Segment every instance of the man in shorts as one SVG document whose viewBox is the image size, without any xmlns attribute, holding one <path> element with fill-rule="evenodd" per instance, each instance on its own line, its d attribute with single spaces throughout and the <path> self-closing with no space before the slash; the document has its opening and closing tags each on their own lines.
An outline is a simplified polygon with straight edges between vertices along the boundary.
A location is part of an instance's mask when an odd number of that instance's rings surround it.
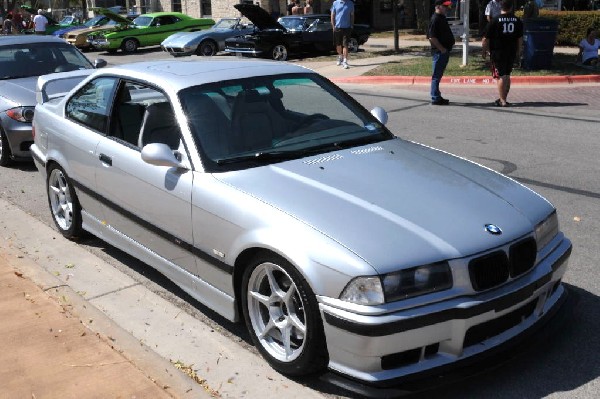
<svg viewBox="0 0 600 399">
<path fill-rule="evenodd" d="M 332 5 L 331 10 L 331 22 L 334 32 L 334 42 L 338 55 L 337 66 L 342 65 L 345 70 L 349 68 L 347 61 L 348 53 L 348 41 L 350 40 L 354 22 L 354 4 L 352 0 L 335 0 Z"/>
<path fill-rule="evenodd" d="M 507 98 L 510 88 L 510 75 L 512 71 L 515 60 L 520 57 L 523 41 L 523 25 L 520 19 L 513 14 L 513 0 L 502 0 L 501 14 L 493 19 L 487 26 L 482 42 L 483 54 L 484 58 L 489 52 L 490 56 L 492 71 L 492 78 L 497 79 L 497 83 L 499 98 L 493 103 L 497 106 L 505 107 L 511 104 L 507 102 Z"/>
</svg>

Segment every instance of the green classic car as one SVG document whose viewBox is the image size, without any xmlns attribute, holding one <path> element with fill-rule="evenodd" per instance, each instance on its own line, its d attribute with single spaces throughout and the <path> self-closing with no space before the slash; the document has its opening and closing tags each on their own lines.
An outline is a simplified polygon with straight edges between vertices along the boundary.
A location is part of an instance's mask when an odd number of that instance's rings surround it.
<svg viewBox="0 0 600 399">
<path fill-rule="evenodd" d="M 134 53 L 139 47 L 159 45 L 165 39 L 172 34 L 178 32 L 186 32 L 197 31 L 210 28 L 215 24 L 214 20 L 210 19 L 197 19 L 178 12 L 158 12 L 140 15 L 126 26 L 121 26 L 110 32 L 100 32 L 96 34 L 89 35 L 88 38 L 93 47 L 110 52 L 115 52 L 119 49 L 127 53 Z"/>
</svg>

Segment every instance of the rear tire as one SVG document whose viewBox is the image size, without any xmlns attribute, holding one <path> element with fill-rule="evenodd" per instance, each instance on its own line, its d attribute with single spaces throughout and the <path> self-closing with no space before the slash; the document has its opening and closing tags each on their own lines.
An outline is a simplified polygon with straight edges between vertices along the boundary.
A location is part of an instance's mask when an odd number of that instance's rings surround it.
<svg viewBox="0 0 600 399">
<path fill-rule="evenodd" d="M 61 234 L 65 237 L 71 239 L 81 236 L 83 233 L 82 225 L 81 208 L 78 199 L 71 182 L 63 169 L 55 164 L 49 168 L 46 186 L 49 206 L 54 223 Z"/>
<path fill-rule="evenodd" d="M 12 162 L 12 155 L 9 144 L 6 134 L 2 128 L 0 128 L 0 166 L 9 166 Z"/>
<path fill-rule="evenodd" d="M 292 376 L 299 376 L 322 371 L 328 363 L 328 356 L 322 322 L 316 298 L 305 279 L 291 264 L 281 257 L 273 254 L 263 254 L 255 258 L 244 272 L 242 284 L 242 304 L 245 321 L 255 346 L 272 367 L 281 373 Z"/>
</svg>

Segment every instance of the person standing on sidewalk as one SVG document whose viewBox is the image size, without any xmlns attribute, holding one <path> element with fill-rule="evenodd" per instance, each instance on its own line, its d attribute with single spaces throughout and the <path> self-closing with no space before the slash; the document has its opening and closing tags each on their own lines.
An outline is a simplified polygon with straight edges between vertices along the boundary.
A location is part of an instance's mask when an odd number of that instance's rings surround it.
<svg viewBox="0 0 600 399">
<path fill-rule="evenodd" d="M 43 15 L 43 11 L 42 9 L 38 9 L 37 15 L 33 18 L 33 22 L 34 26 L 35 34 L 41 35 L 45 35 L 46 27 L 48 23 L 48 22 L 47 18 Z"/>
<path fill-rule="evenodd" d="M 485 9 L 485 15 L 488 22 L 488 24 L 496 17 L 500 15 L 501 11 L 501 0 L 490 0 Z"/>
<path fill-rule="evenodd" d="M 497 85 L 500 98 L 493 103 L 497 106 L 505 107 L 511 105 L 507 101 L 507 97 L 510 89 L 511 79 L 510 75 L 512 71 L 515 60 L 519 58 L 522 47 L 523 39 L 523 26 L 522 21 L 513 14 L 513 0 L 502 0 L 501 14 L 492 20 L 492 21 L 487 27 L 482 42 L 484 58 L 489 52 L 492 65 L 492 77 L 497 80 Z"/>
<path fill-rule="evenodd" d="M 450 52 L 455 43 L 455 39 L 446 18 L 446 14 L 452 3 L 450 0 L 435 0 L 435 11 L 432 16 L 429 26 L 427 36 L 431 44 L 432 58 L 432 77 L 430 93 L 432 105 L 449 105 L 449 100 L 443 98 L 439 89 L 440 82 L 449 60 Z"/>
<path fill-rule="evenodd" d="M 342 65 L 345 70 L 349 68 L 347 61 L 348 55 L 348 43 L 350 39 L 354 23 L 354 3 L 350 0 L 335 0 L 332 5 L 331 10 L 331 22 L 334 32 L 334 45 L 336 48 L 338 55 L 337 66 Z"/>
</svg>

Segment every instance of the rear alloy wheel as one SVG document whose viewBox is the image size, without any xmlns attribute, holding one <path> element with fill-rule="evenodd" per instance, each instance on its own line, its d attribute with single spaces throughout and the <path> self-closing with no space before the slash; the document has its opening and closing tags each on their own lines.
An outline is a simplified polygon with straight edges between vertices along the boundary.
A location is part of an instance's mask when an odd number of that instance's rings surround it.
<svg viewBox="0 0 600 399">
<path fill-rule="evenodd" d="M 288 58 L 288 51 L 285 45 L 281 44 L 274 46 L 271 51 L 271 57 L 273 60 L 280 61 L 286 61 Z"/>
<path fill-rule="evenodd" d="M 323 329 L 316 297 L 304 279 L 292 265 L 284 259 L 275 255 L 265 255 L 257 257 L 244 272 L 242 298 L 244 317 L 254 343 L 264 358 L 278 371 L 284 374 L 295 376 L 305 375 L 323 370 L 328 361 Z"/>
<path fill-rule="evenodd" d="M 217 51 L 217 48 L 216 43 L 210 40 L 205 40 L 200 43 L 200 44 L 197 49 L 197 50 L 196 54 L 200 56 L 212 56 L 216 55 Z"/>
<path fill-rule="evenodd" d="M 75 192 L 69 178 L 61 167 L 57 165 L 52 165 L 48 171 L 47 186 L 47 192 L 49 205 L 53 220 L 60 233 L 65 237 L 71 239 L 79 236 L 83 233 L 82 226 L 81 209 Z"/>
<path fill-rule="evenodd" d="M 133 53 L 137 51 L 139 45 L 136 39 L 126 39 L 122 44 L 122 50 L 127 53 Z"/>
<path fill-rule="evenodd" d="M 359 48 L 359 44 L 357 38 L 351 37 L 348 41 L 347 46 L 348 44 L 348 51 L 354 53 L 358 52 Z"/>
<path fill-rule="evenodd" d="M 0 166 L 7 166 L 11 164 L 12 162 L 11 156 L 11 152 L 6 134 L 2 128 L 0 128 Z"/>
</svg>

